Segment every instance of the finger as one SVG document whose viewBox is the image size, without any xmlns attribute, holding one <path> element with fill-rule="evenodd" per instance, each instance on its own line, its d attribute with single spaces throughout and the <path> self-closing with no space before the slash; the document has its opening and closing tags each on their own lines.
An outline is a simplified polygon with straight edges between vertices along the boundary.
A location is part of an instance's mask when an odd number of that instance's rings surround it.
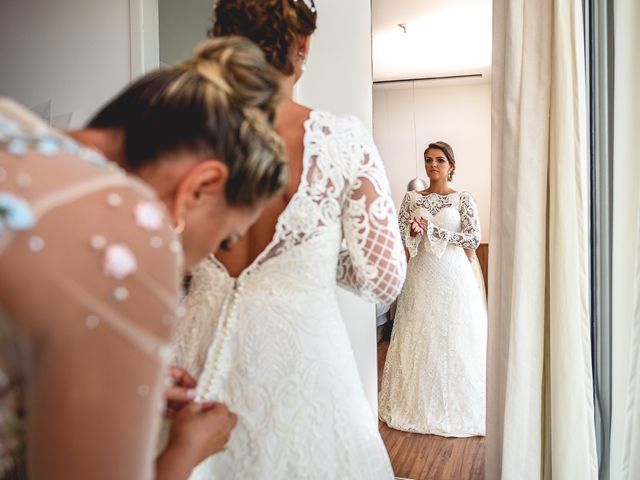
<svg viewBox="0 0 640 480">
<path fill-rule="evenodd" d="M 185 369 L 178 367 L 174 366 L 170 368 L 170 375 L 173 380 L 175 385 L 182 386 L 188 388 L 196 388 L 197 382 Z"/>
<path fill-rule="evenodd" d="M 163 417 L 171 420 L 175 419 L 179 412 L 171 409 L 166 409 L 163 413 Z"/>
<path fill-rule="evenodd" d="M 179 402 L 169 401 L 171 402 L 167 402 L 167 406 L 165 407 L 169 410 L 172 410 L 178 412 L 182 410 L 188 403 L 189 402 Z"/>
<path fill-rule="evenodd" d="M 190 389 L 177 386 L 166 387 L 164 395 L 167 401 L 176 402 L 190 402 L 196 398 L 196 389 Z"/>
<path fill-rule="evenodd" d="M 238 419 L 236 414 L 230 412 L 230 419 L 231 429 L 233 429 L 236 427 Z"/>
</svg>

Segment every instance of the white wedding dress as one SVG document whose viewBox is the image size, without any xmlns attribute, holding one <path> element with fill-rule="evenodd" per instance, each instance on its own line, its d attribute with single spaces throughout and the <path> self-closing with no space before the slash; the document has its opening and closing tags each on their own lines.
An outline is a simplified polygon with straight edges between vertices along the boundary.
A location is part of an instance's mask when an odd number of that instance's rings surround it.
<svg viewBox="0 0 640 480">
<path fill-rule="evenodd" d="M 430 194 L 426 196 L 416 192 L 408 192 L 403 200 L 399 217 L 401 234 L 410 255 L 406 281 L 398 300 L 391 341 L 386 359 L 379 399 L 379 418 L 395 430 L 460 437 L 485 434 L 485 368 L 487 325 L 487 316 L 480 289 L 469 260 L 463 249 L 476 249 L 480 240 L 479 220 L 474 200 L 468 192 L 457 192 L 447 195 Z M 409 220 L 419 217 L 429 220 L 426 234 L 410 237 Z"/>
<path fill-rule="evenodd" d="M 189 293 L 184 302 L 186 313 L 179 325 L 175 342 L 176 364 L 188 369 L 198 380 L 198 398 L 225 402 L 239 417 L 226 451 L 205 461 L 193 472 L 192 479 L 248 480 L 253 479 L 393 479 L 388 455 L 377 429 L 377 421 L 366 400 L 336 296 L 336 281 L 374 302 L 391 303 L 399 293 L 404 279 L 406 266 L 394 208 L 383 166 L 370 136 L 359 122 L 314 110 L 305 124 L 303 172 L 299 189 L 277 221 L 275 236 L 267 249 L 236 279 L 230 277 L 223 266 L 213 258 L 200 265 L 193 275 Z"/>
</svg>

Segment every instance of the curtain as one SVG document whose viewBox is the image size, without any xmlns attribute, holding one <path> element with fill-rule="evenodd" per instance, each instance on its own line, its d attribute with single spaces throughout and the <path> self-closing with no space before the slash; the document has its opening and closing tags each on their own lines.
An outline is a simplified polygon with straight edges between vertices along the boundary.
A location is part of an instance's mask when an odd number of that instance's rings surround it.
<svg viewBox="0 0 640 480">
<path fill-rule="evenodd" d="M 492 89 L 492 187 L 490 259 L 486 465 L 486 479 L 597 479 L 597 467 L 591 363 L 588 288 L 587 145 L 584 52 L 581 2 L 577 0 L 494 0 L 494 32 Z"/>
<path fill-rule="evenodd" d="M 612 322 L 613 326 L 612 393 L 613 416 L 612 421 L 612 445 L 610 479 L 635 480 L 640 478 L 640 191 L 638 187 L 640 180 L 640 51 L 640 3 L 636 0 L 615 0 L 614 5 L 614 42 L 615 46 L 614 91 L 614 139 L 613 258 L 613 303 Z"/>
</svg>

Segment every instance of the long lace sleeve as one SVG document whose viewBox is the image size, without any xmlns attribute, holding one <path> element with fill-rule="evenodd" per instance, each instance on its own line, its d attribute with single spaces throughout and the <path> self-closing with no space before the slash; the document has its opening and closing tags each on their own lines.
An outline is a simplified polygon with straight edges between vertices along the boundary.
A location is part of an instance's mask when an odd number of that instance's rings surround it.
<svg viewBox="0 0 640 480">
<path fill-rule="evenodd" d="M 440 252 L 449 244 L 468 249 L 475 250 L 478 246 L 480 242 L 481 236 L 479 219 L 475 202 L 472 196 L 465 192 L 460 195 L 459 211 L 461 219 L 461 232 L 452 231 L 439 227 L 432 222 L 428 222 L 427 235 L 428 242 L 431 248 Z"/>
<path fill-rule="evenodd" d="M 405 195 L 402 202 L 398 218 L 399 225 L 402 241 L 408 252 L 411 259 L 417 255 L 417 249 L 422 239 L 422 234 L 416 234 L 415 236 L 411 236 L 411 230 L 409 226 L 409 223 L 414 216 L 415 208 L 412 193 L 408 192 Z"/>
<path fill-rule="evenodd" d="M 348 151 L 352 151 L 356 168 L 343 205 L 343 218 L 342 222 L 344 242 L 339 258 L 337 273 L 338 283 L 372 302 L 390 304 L 400 292 L 406 272 L 406 264 L 395 211 L 382 161 L 371 137 L 358 121 L 356 141 Z"/>
</svg>

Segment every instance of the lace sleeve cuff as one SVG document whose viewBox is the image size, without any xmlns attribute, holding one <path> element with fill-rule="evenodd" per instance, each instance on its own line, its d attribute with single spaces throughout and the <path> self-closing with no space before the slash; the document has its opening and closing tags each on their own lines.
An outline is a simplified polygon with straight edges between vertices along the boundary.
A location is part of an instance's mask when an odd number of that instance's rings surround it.
<svg viewBox="0 0 640 480">
<path fill-rule="evenodd" d="M 437 238 L 435 231 L 438 228 L 429 220 L 426 233 L 426 238 L 424 243 L 424 247 L 426 251 L 434 255 L 438 258 L 442 257 L 449 243 L 446 238 Z"/>
</svg>

